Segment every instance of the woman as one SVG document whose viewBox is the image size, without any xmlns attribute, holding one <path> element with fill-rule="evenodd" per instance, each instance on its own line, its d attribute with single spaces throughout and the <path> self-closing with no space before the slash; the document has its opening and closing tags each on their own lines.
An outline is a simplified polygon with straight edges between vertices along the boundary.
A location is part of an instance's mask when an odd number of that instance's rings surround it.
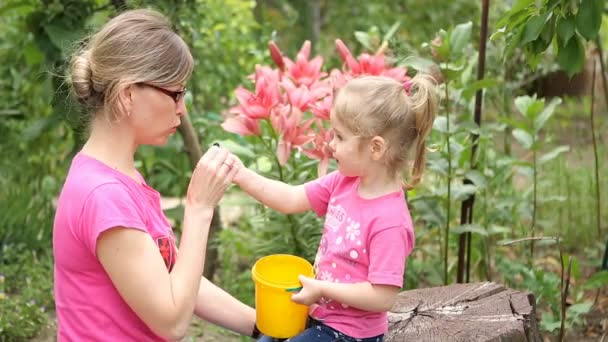
<svg viewBox="0 0 608 342">
<path fill-rule="evenodd" d="M 193 60 L 186 43 L 172 30 L 169 21 L 159 13 L 149 10 L 135 10 L 125 12 L 112 19 L 88 40 L 87 45 L 73 56 L 68 79 L 74 93 L 90 114 L 90 135 L 82 149 L 74 158 L 58 201 L 53 233 L 55 295 L 59 341 L 140 341 L 177 340 L 184 336 L 194 314 L 211 322 L 245 335 L 251 335 L 255 326 L 255 311 L 202 277 L 209 228 L 214 208 L 235 175 L 234 160 L 227 151 L 214 146 L 202 157 L 192 174 L 187 193 L 179 255 L 171 228 L 160 207 L 160 194 L 149 186 L 134 166 L 134 155 L 139 145 L 163 145 L 176 130 L 186 112 L 184 101 L 185 86 L 193 67 Z"/>
</svg>

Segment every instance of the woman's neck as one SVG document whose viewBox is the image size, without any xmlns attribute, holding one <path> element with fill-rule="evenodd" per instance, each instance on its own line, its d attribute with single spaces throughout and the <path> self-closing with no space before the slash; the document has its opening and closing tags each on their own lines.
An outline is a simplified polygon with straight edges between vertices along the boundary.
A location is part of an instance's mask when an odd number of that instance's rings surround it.
<svg viewBox="0 0 608 342">
<path fill-rule="evenodd" d="M 382 168 L 381 170 L 373 170 L 376 172 L 372 172 L 360 177 L 360 182 L 358 192 L 361 197 L 370 199 L 382 196 L 394 192 L 401 190 L 401 182 L 395 174 L 389 173 L 387 169 Z"/>
<path fill-rule="evenodd" d="M 134 163 L 134 157 L 137 146 L 134 141 L 133 135 L 127 127 L 120 122 L 111 122 L 101 116 L 97 116 L 94 120 L 91 127 L 91 133 L 81 151 L 84 154 L 96 159 L 110 167 L 123 173 L 139 182 Z"/>
</svg>

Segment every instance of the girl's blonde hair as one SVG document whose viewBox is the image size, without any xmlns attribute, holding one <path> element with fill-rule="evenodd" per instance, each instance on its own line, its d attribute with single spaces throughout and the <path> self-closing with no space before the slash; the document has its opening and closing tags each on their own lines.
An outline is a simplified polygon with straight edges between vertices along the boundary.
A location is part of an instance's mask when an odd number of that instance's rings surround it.
<svg viewBox="0 0 608 342">
<path fill-rule="evenodd" d="M 91 112 L 96 112 L 101 109 L 105 109 L 109 119 L 119 119 L 121 112 L 118 97 L 120 91 L 124 86 L 140 82 L 145 82 L 160 86 L 173 86 L 185 83 L 191 75 L 194 61 L 187 45 L 173 30 L 170 22 L 160 13 L 152 10 L 140 9 L 123 12 L 109 21 L 100 30 L 85 41 L 82 48 L 75 52 L 71 59 L 67 79 L 76 98 Z"/>
<path fill-rule="evenodd" d="M 437 110 L 437 98 L 434 79 L 428 75 L 418 74 L 405 85 L 391 78 L 379 76 L 365 76 L 351 80 L 339 91 L 333 106 L 333 115 L 348 129 L 355 135 L 365 138 L 371 138 L 375 136 L 382 136 L 388 143 L 385 162 L 390 171 L 396 174 L 405 169 L 413 147 L 415 152 L 414 162 L 410 172 L 410 180 L 405 182 L 406 188 L 411 189 L 420 181 L 425 165 L 425 139 L 432 127 Z"/>
</svg>

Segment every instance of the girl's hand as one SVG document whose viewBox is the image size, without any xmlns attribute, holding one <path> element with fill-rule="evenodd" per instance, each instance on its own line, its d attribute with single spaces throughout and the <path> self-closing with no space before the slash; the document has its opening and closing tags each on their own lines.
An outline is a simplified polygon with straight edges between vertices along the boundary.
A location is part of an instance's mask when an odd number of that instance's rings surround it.
<svg viewBox="0 0 608 342">
<path fill-rule="evenodd" d="M 233 179 L 233 182 L 238 185 L 240 184 L 240 180 L 245 176 L 245 172 L 241 172 L 246 169 L 243 163 L 237 155 L 231 154 L 230 157 L 234 159 L 234 162 L 233 167 L 236 168 L 237 173 Z"/>
<path fill-rule="evenodd" d="M 201 158 L 193 172 L 187 192 L 187 204 L 198 207 L 209 207 L 214 208 L 222 197 L 226 189 L 231 183 L 234 177 L 238 171 L 238 167 L 234 167 L 235 163 L 235 157 L 230 154 L 227 150 L 214 146 L 212 146 Z"/>
<path fill-rule="evenodd" d="M 306 277 L 300 274 L 299 279 L 303 286 L 302 290 L 297 293 L 291 296 L 291 300 L 297 303 L 309 306 L 319 301 L 323 295 L 322 294 L 322 290 L 323 282 L 319 280 L 312 278 Z"/>
</svg>

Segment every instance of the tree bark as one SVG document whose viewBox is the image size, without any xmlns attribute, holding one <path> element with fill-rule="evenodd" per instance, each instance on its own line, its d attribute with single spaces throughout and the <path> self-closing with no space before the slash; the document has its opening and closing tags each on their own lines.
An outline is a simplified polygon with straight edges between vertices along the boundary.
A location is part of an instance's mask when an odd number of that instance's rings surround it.
<svg viewBox="0 0 608 342">
<path fill-rule="evenodd" d="M 179 127 L 179 131 L 183 139 L 185 148 L 187 154 L 192 168 L 194 169 L 196 166 L 203 153 L 198 139 L 198 135 L 188 115 L 182 117 L 182 122 Z M 214 245 L 214 241 L 217 234 L 221 229 L 221 224 L 219 208 L 215 208 L 209 232 L 206 261 L 204 267 L 203 276 L 212 281 L 215 271 L 217 267 L 218 253 L 217 247 Z"/>
<path fill-rule="evenodd" d="M 397 301 L 389 313 L 389 330 L 385 338 L 386 342 L 417 341 L 421 342 L 434 341 L 465 341 L 469 342 L 512 341 L 525 341 L 538 342 L 542 341 L 536 319 L 535 299 L 533 294 L 506 288 L 502 285 L 490 282 L 457 284 L 447 286 L 405 291 L 399 294 Z"/>
</svg>

